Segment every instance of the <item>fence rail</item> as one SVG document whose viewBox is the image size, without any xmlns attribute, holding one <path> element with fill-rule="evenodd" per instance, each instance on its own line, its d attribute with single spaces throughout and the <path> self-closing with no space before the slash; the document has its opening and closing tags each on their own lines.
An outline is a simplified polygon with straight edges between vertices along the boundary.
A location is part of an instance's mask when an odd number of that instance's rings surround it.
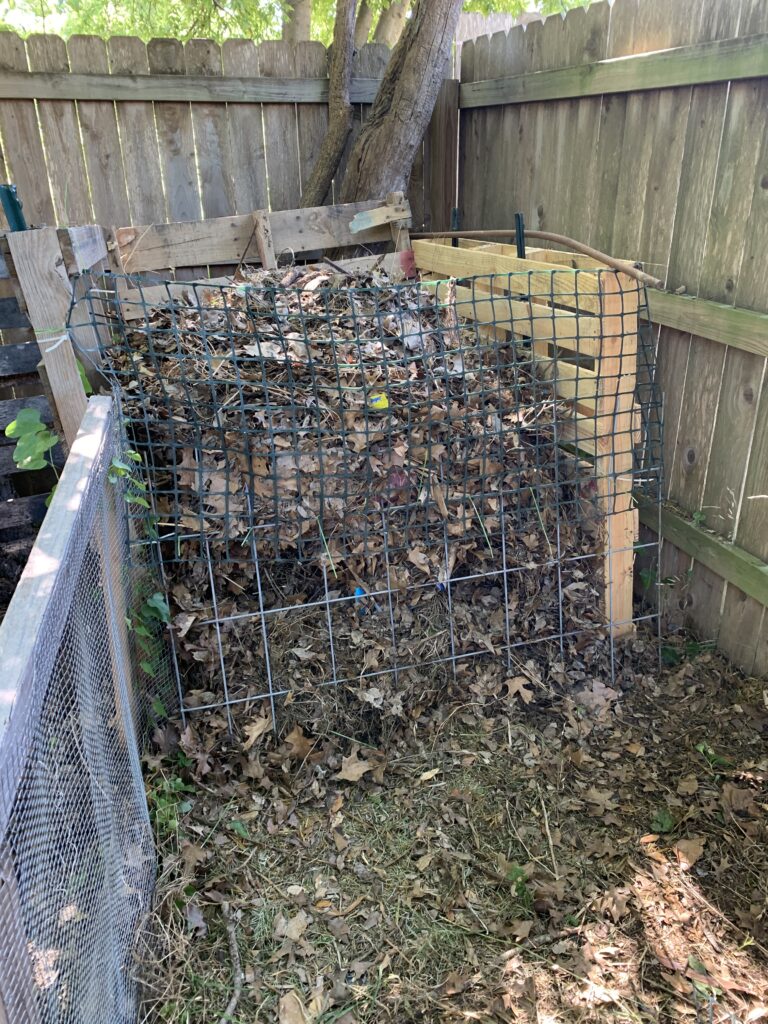
<svg viewBox="0 0 768 1024">
<path fill-rule="evenodd" d="M 768 407 L 766 388 L 768 288 L 763 268 L 767 236 L 768 5 L 739 0 L 617 0 L 612 6 L 602 3 L 465 44 L 462 48 L 460 194 L 463 227 L 499 228 L 513 223 L 515 210 L 524 211 L 528 226 L 559 231 L 619 257 L 640 259 L 674 291 L 685 289 L 689 295 L 651 294 L 649 311 L 658 331 L 659 377 L 665 396 L 665 495 L 689 517 L 688 524 L 670 514 L 661 520 L 665 541 L 660 576 L 669 621 L 691 624 L 749 671 L 768 672 L 768 618 L 759 587 L 740 585 L 732 571 L 749 562 L 752 582 L 760 583 L 768 556 Z"/>
</svg>

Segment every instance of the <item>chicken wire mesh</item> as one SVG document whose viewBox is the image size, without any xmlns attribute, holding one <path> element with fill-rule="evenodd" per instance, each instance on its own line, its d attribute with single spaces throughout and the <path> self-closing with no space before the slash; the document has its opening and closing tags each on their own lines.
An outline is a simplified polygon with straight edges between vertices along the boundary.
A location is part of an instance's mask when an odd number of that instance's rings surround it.
<svg viewBox="0 0 768 1024">
<path fill-rule="evenodd" d="M 154 849 L 139 761 L 139 736 L 146 723 L 147 695 L 132 688 L 136 680 L 147 679 L 121 625 L 147 582 L 147 573 L 135 557 L 128 570 L 128 520 L 124 513 L 125 481 L 110 473 L 113 460 L 123 457 L 119 434 L 110 414 L 91 471 L 78 482 L 79 508 L 64 545 L 30 653 L 19 663 L 24 626 L 12 603 L 0 637 L 6 669 L 20 663 L 17 690 L 0 746 L 0 1009 L 0 1018 L 16 1024 L 93 1024 L 97 1021 L 135 1022 L 138 1008 L 139 988 L 134 954 L 154 889 L 155 864 Z M 32 555 L 33 573 L 52 573 L 51 535 L 44 524 Z M 59 522 L 65 498 L 54 496 L 47 523 Z"/>
<path fill-rule="evenodd" d="M 117 387 L 130 442 L 146 459 L 154 508 L 136 513 L 156 534 L 174 614 L 175 661 L 182 711 L 227 709 L 265 699 L 308 700 L 333 683 L 354 691 L 365 706 L 400 715 L 426 675 L 477 685 L 477 677 L 524 670 L 540 679 L 590 673 L 617 678 L 616 650 L 606 623 L 615 616 L 605 602 L 606 583 L 623 549 L 638 547 L 652 560 L 655 539 L 640 545 L 630 536 L 606 554 L 606 516 L 631 507 L 633 486 L 655 499 L 659 495 L 661 412 L 654 375 L 653 338 L 637 321 L 646 297 L 637 283 L 624 287 L 613 320 L 602 319 L 593 281 L 617 275 L 570 272 L 572 295 L 564 295 L 558 278 L 529 273 L 396 284 L 380 269 L 352 272 L 331 264 L 244 273 L 237 282 L 188 284 L 113 278 L 85 292 L 76 319 L 91 322 L 102 339 L 103 368 Z M 635 623 L 656 617 L 652 600 L 631 617 Z M 602 358 L 606 332 L 611 338 L 612 361 Z"/>
</svg>

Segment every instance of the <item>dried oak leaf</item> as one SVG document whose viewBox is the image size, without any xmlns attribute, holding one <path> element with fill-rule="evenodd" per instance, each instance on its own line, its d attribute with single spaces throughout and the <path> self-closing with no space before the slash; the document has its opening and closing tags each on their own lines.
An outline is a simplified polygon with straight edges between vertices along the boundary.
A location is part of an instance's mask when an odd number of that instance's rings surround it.
<svg viewBox="0 0 768 1024">
<path fill-rule="evenodd" d="M 528 704 L 533 700 L 533 691 L 529 688 L 530 684 L 530 680 L 525 676 L 517 676 L 507 681 L 508 693 L 509 698 L 519 696 L 523 703 Z"/>
<path fill-rule="evenodd" d="M 358 758 L 357 751 L 342 759 L 342 769 L 332 778 L 353 782 L 357 782 L 368 772 L 373 770 L 378 766 L 373 761 Z"/>
<path fill-rule="evenodd" d="M 682 870 L 689 870 L 700 858 L 703 854 L 706 841 L 706 837 L 695 837 L 691 839 L 682 839 L 677 841 L 674 846 L 678 862 Z"/>
<path fill-rule="evenodd" d="M 300 940 L 306 931 L 311 921 L 310 916 L 303 910 L 299 910 L 294 917 L 287 919 L 280 913 L 275 922 L 274 933 L 273 937 L 276 939 L 288 939 L 295 943 Z"/>
<path fill-rule="evenodd" d="M 677 792 L 682 795 L 691 795 L 697 792 L 699 785 L 697 778 L 693 775 L 689 775 L 682 778 L 677 787 Z"/>
<path fill-rule="evenodd" d="M 270 715 L 256 717 L 244 727 L 244 733 L 246 738 L 243 744 L 243 750 L 247 751 L 266 733 L 272 728 L 272 719 Z"/>
<path fill-rule="evenodd" d="M 309 1020 L 303 1002 L 294 989 L 281 997 L 278 1009 L 278 1024 L 309 1024 Z"/>
<path fill-rule="evenodd" d="M 285 743 L 284 745 L 287 749 L 287 756 L 293 759 L 302 760 L 309 755 L 314 745 L 314 740 L 305 736 L 301 727 L 297 725 L 285 738 Z"/>
</svg>

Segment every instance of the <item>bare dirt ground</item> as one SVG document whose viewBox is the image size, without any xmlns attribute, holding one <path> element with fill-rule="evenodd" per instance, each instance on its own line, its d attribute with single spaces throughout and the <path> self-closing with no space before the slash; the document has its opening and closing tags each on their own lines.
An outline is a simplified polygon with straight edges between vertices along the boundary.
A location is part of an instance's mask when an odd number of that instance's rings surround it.
<svg viewBox="0 0 768 1024">
<path fill-rule="evenodd" d="M 743 1024 L 768 1019 L 768 714 L 766 684 L 740 676 L 714 655 L 679 648 L 659 673 L 650 654 L 624 692 L 592 682 L 571 693 L 555 693 L 524 672 L 499 684 L 478 686 L 470 673 L 458 680 L 463 697 L 438 708 L 410 706 L 376 747 L 339 732 L 313 736 L 290 722 L 276 739 L 263 707 L 256 704 L 238 720 L 239 736 L 231 739 L 222 714 L 197 715 L 185 730 L 168 723 L 156 731 L 156 752 L 147 758 L 147 784 L 161 858 L 154 937 L 143 950 L 148 1019 L 179 1024 L 277 1022 L 281 1024 L 372 1024 L 376 1022 L 725 1022 Z"/>
</svg>

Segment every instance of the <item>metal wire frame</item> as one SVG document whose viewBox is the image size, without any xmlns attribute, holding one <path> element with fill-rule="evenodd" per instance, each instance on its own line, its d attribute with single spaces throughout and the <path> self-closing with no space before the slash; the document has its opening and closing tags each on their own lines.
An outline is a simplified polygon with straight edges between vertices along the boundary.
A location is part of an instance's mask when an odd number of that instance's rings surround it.
<svg viewBox="0 0 768 1024">
<path fill-rule="evenodd" d="M 207 562 L 209 615 L 199 615 L 196 628 L 212 627 L 219 677 L 208 680 L 214 701 L 184 701 L 192 680 L 184 666 L 176 666 L 183 711 L 227 707 L 259 699 L 274 701 L 295 689 L 296 673 L 275 662 L 270 625 L 295 613 L 323 615 L 330 677 L 304 672 L 307 685 L 362 684 L 422 668 L 448 664 L 455 680 L 461 664 L 491 654 L 468 647 L 456 614 L 467 605 L 466 588 L 501 584 L 504 626 L 491 645 L 510 672 L 520 651 L 555 647 L 562 660 L 575 639 L 591 634 L 609 650 L 611 679 L 617 672 L 614 644 L 607 639 L 604 616 L 580 628 L 566 609 L 574 569 L 600 572 L 601 553 L 574 551 L 574 536 L 589 517 L 579 482 L 585 464 L 591 488 L 600 485 L 596 463 L 584 453 L 597 448 L 597 419 L 573 441 L 573 406 L 559 392 L 597 389 L 593 324 L 572 310 L 586 300 L 576 271 L 571 300 L 554 287 L 534 291 L 532 274 L 470 279 L 456 296 L 454 282 L 394 285 L 386 282 L 340 287 L 282 287 L 268 280 L 245 286 L 188 285 L 180 302 L 178 285 L 167 281 L 163 302 L 147 301 L 143 285 L 132 280 L 133 298 L 116 300 L 126 282 L 108 282 L 105 290 L 84 295 L 92 321 L 113 334 L 102 356 L 121 393 L 131 443 L 145 454 L 158 512 L 153 521 L 166 573 L 178 574 L 180 563 Z M 611 436 L 616 448 L 634 450 L 635 488 L 655 497 L 661 492 L 661 410 L 654 375 L 653 335 L 641 326 L 632 437 Z M 390 667 L 350 674 L 340 662 L 333 617 L 375 618 L 391 649 Z M 445 603 L 446 654 L 420 661 L 405 657 L 401 609 L 436 592 Z M 555 572 L 556 593 L 543 636 L 517 636 L 522 624 L 510 611 L 510 583 L 523 574 Z M 240 696 L 228 683 L 227 631 L 257 625 L 264 685 Z M 246 611 L 222 608 L 213 568 L 247 561 L 253 569 Z M 313 591 L 297 606 L 264 580 L 264 566 L 313 567 Z M 420 543 L 434 564 L 433 576 L 392 583 L 402 559 Z M 420 465 L 406 461 L 405 480 L 386 465 L 371 469 L 371 454 L 389 453 L 401 442 L 420 450 Z M 536 534 L 548 548 L 549 558 L 520 562 L 518 536 Z M 351 568 L 346 582 L 368 569 L 363 587 L 341 591 L 328 580 L 338 566 Z M 558 340 L 541 356 L 530 339 L 547 325 Z M 615 501 L 629 486 L 627 474 L 604 482 Z M 635 319 L 621 311 L 621 345 L 637 331 Z M 456 557 L 456 536 L 475 545 L 473 557 Z M 657 541 L 649 538 L 635 548 L 645 557 L 656 558 Z M 287 451 L 294 469 L 281 476 L 279 459 Z M 658 611 L 643 611 L 633 621 L 650 622 Z M 444 488 L 445 515 L 433 492 Z"/>
</svg>

